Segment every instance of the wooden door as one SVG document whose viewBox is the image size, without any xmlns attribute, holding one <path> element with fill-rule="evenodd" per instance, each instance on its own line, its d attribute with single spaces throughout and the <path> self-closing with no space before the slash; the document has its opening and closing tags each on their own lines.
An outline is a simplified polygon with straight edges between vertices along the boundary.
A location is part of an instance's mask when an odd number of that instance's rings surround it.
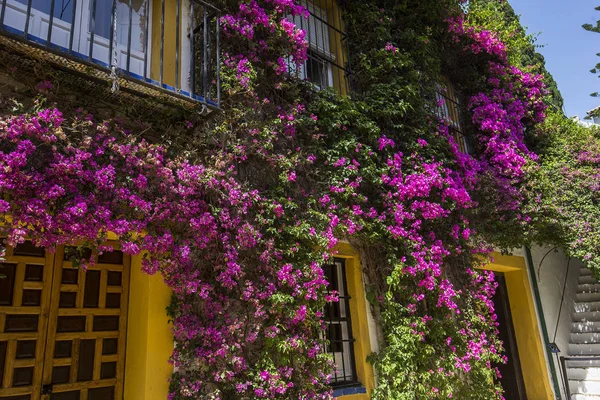
<svg viewBox="0 0 600 400">
<path fill-rule="evenodd" d="M 53 255 L 28 244 L 29 253 L 21 255 L 19 247 L 13 252 L 9 252 L 5 266 L 0 271 L 8 278 L 0 280 L 0 355 L 0 374 L 2 385 L 0 392 L 0 400 L 121 400 L 123 396 L 124 363 L 130 258 L 117 250 L 97 257 L 97 263 L 86 270 L 74 268 L 68 259 L 72 248 L 60 246 Z"/>
<path fill-rule="evenodd" d="M 54 254 L 46 253 L 44 249 L 33 247 L 29 241 L 13 249 L 8 247 L 5 262 L 0 265 L 0 303 L 0 400 L 40 400 L 47 323 L 49 312 Z"/>
</svg>

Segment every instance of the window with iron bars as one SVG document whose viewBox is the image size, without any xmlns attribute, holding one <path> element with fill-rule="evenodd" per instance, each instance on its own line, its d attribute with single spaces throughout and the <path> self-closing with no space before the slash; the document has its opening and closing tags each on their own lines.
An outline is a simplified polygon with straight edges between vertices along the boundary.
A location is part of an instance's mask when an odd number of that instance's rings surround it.
<svg viewBox="0 0 600 400">
<path fill-rule="evenodd" d="M 445 85 L 441 86 L 436 95 L 438 103 L 437 112 L 439 118 L 448 125 L 449 132 L 454 138 L 459 147 L 460 151 L 464 153 L 471 153 L 471 149 L 464 133 L 464 126 L 462 112 L 462 102 L 461 104 L 460 96 L 450 83 L 446 83 Z"/>
<path fill-rule="evenodd" d="M 342 94 L 346 94 L 348 90 L 347 51 L 347 36 L 344 31 L 340 8 L 335 0 L 322 0 L 317 2 L 307 1 L 302 2 L 309 12 L 308 18 L 301 16 L 292 17 L 298 29 L 306 31 L 306 39 L 309 45 L 307 61 L 301 66 L 296 66 L 293 62 L 289 62 L 291 73 L 298 78 L 312 82 L 319 89 L 333 87 Z"/>
<path fill-rule="evenodd" d="M 346 264 L 344 259 L 339 258 L 335 258 L 333 264 L 324 266 L 324 271 L 329 283 L 328 290 L 339 293 L 339 301 L 328 304 L 325 309 L 324 316 L 326 327 L 326 338 L 329 342 L 325 351 L 332 355 L 335 365 L 333 370 L 331 383 L 333 387 L 337 387 L 354 386 L 358 384 L 354 351 L 354 339 L 352 333 L 352 325 L 350 311 L 350 297 L 348 293 L 346 278 Z"/>
</svg>

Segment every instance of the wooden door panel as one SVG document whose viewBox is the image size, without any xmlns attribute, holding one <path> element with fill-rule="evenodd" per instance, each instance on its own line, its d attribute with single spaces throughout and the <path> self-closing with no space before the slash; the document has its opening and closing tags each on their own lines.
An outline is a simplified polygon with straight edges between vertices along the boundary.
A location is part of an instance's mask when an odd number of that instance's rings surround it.
<svg viewBox="0 0 600 400">
<path fill-rule="evenodd" d="M 0 266 L 0 275 L 4 276 L 0 281 L 0 400 L 36 400 L 40 399 L 44 354 L 51 293 L 52 273 L 54 262 L 54 254 L 46 253 L 44 249 L 35 247 L 29 241 L 14 248 L 8 248 L 5 261 Z"/>
<path fill-rule="evenodd" d="M 129 278 L 130 258 L 117 250 L 104 254 L 97 258 L 97 263 L 86 270 L 75 268 L 67 261 L 69 248 L 59 247 L 56 253 L 54 275 L 46 349 L 46 362 L 44 368 L 43 382 L 52 385 L 52 394 L 43 396 L 41 400 L 121 400 L 123 389 L 125 338 Z"/>
</svg>

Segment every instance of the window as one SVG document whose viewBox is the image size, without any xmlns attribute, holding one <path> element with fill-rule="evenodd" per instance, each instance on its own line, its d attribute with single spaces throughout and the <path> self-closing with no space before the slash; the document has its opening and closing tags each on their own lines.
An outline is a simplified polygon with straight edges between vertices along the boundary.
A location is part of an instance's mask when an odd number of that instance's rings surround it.
<svg viewBox="0 0 600 400">
<path fill-rule="evenodd" d="M 72 20 L 73 13 L 72 0 L 55 0 L 54 10 L 54 17 L 67 22 Z M 47 0 L 32 0 L 32 9 L 38 10 L 46 14 L 50 14 L 51 2 Z M 27 6 L 29 2 L 28 0 L 16 0 L 17 2 Z"/>
<path fill-rule="evenodd" d="M 115 18 L 116 36 L 116 59 L 109 60 L 109 56 L 115 58 L 115 54 L 110 55 L 110 46 L 113 5 L 111 1 L 101 1 L 95 0 L 95 13 L 90 5 L 89 9 L 82 8 L 83 17 L 86 17 L 86 11 L 89 10 L 87 15 L 88 25 L 87 31 L 81 36 L 82 44 L 87 46 L 79 51 L 85 54 L 89 52 L 88 48 L 93 26 L 94 38 L 94 46 L 93 51 L 94 57 L 110 65 L 111 61 L 121 68 L 140 76 L 144 75 L 146 32 L 145 25 L 151 21 L 147 16 L 149 12 L 149 0 L 132 0 L 130 9 L 130 1 L 119 0 L 115 2 L 116 12 Z"/>
<path fill-rule="evenodd" d="M 327 327 L 326 332 L 326 338 L 329 342 L 327 352 L 332 354 L 335 364 L 334 370 L 332 372 L 332 386 L 349 386 L 358 384 L 354 351 L 354 338 L 352 334 L 352 326 L 350 312 L 350 297 L 348 293 L 348 286 L 346 280 L 346 264 L 344 259 L 335 258 L 333 264 L 324 267 L 324 271 L 329 283 L 329 290 L 336 291 L 339 295 L 339 302 L 328 304 L 325 310 L 324 316 Z"/>
<path fill-rule="evenodd" d="M 308 58 L 305 64 L 302 68 L 302 74 L 304 78 L 313 83 L 319 88 L 325 88 L 333 86 L 332 83 L 332 76 L 331 65 L 327 58 L 322 57 L 317 53 L 313 51 L 309 51 L 307 54 Z"/>
<path fill-rule="evenodd" d="M 463 127 L 464 127 L 461 110 L 462 106 L 459 95 L 451 83 L 446 83 L 441 85 L 437 93 L 438 107 L 438 117 L 446 123 L 448 124 L 449 132 L 454 138 L 462 153 L 470 153 L 471 151 L 464 133 Z"/>
<path fill-rule="evenodd" d="M 146 27 L 149 11 L 149 0 L 115 0 L 116 16 L 115 24 L 116 38 L 115 55 L 110 55 L 112 32 L 112 0 L 81 0 L 77 2 L 69 0 L 31 0 L 6 0 L 4 22 L 7 26 L 27 33 L 43 41 L 48 39 L 52 44 L 90 58 L 104 64 L 109 64 L 116 55 L 116 62 L 119 67 L 140 76 L 144 75 L 144 64 L 146 37 L 147 32 Z M 93 39 L 93 45 L 89 44 Z"/>
<path fill-rule="evenodd" d="M 68 68 L 86 73 L 97 80 L 112 82 L 116 91 L 118 77 L 128 77 L 127 81 L 118 81 L 136 92 L 153 97 L 160 93 L 148 87 L 147 83 L 178 94 L 178 101 L 187 98 L 201 102 L 213 109 L 217 107 L 220 100 L 220 60 L 219 27 L 220 11 L 208 3 L 198 0 L 175 0 L 169 1 L 131 0 L 0 0 L 0 34 L 14 40 L 33 42 L 50 50 L 42 54 L 44 59 L 59 62 Z M 93 70 L 85 69 L 91 63 L 99 67 Z"/>
<path fill-rule="evenodd" d="M 347 72 L 345 68 L 345 64 L 347 57 L 346 36 L 342 29 L 342 25 L 340 9 L 334 0 L 325 0 L 316 5 L 310 1 L 303 2 L 309 13 L 308 19 L 298 15 L 292 19 L 298 28 L 306 31 L 306 39 L 309 44 L 308 59 L 299 69 L 290 63 L 290 69 L 298 78 L 312 82 L 317 88 L 322 89 L 333 87 L 344 92 L 347 86 Z"/>
</svg>

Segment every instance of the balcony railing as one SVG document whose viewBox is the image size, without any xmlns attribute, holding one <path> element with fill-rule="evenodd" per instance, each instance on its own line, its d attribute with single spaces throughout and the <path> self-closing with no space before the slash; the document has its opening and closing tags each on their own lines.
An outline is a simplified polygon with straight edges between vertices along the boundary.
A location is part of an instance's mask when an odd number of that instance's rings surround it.
<svg viewBox="0 0 600 400">
<path fill-rule="evenodd" d="M 218 108 L 220 103 L 220 75 L 219 10 L 202 0 L 0 0 L 0 34 L 14 42 L 19 42 L 37 55 L 52 55 L 49 61 L 62 63 L 76 72 L 113 81 L 113 91 L 123 85 L 153 97 L 156 90 L 183 100 L 202 103 L 210 108 Z"/>
</svg>

